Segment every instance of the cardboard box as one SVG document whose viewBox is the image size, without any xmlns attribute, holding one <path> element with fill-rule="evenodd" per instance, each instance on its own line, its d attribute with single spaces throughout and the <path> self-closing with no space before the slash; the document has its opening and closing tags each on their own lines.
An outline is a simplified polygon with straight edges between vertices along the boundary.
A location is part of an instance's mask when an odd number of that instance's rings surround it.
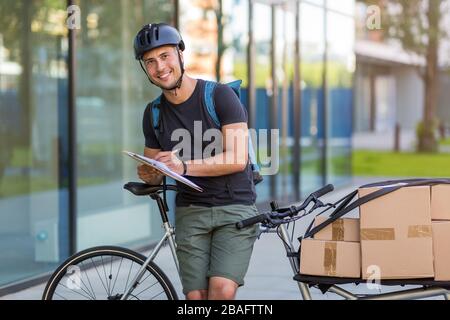
<svg viewBox="0 0 450 320">
<path fill-rule="evenodd" d="M 354 278 L 360 278 L 361 273 L 360 256 L 360 244 L 355 242 L 328 241 L 309 239 L 303 239 L 301 246 L 300 273 L 306 275 L 337 277 Z"/>
<path fill-rule="evenodd" d="M 437 185 L 431 187 L 431 216 L 433 220 L 450 220 L 450 185 Z"/>
<path fill-rule="evenodd" d="M 432 223 L 433 243 L 434 263 L 435 281 L 450 281 L 450 221 L 433 221 Z"/>
<path fill-rule="evenodd" d="M 378 270 L 382 279 L 432 278 L 434 276 L 431 219 L 430 186 L 419 186 L 417 187 L 406 187 L 368 202 L 360 207 L 362 274 L 363 279 L 371 278 L 373 270 Z M 359 196 L 361 197 L 380 189 L 380 187 L 359 189 Z"/>
<path fill-rule="evenodd" d="M 359 219 L 343 218 L 342 219 L 338 219 L 331 224 L 327 226 L 316 234 L 314 235 L 314 239 L 320 240 L 335 241 L 360 242 L 360 226 Z M 317 217 L 314 224 L 314 227 L 321 224 L 329 218 L 325 217 Z"/>
</svg>

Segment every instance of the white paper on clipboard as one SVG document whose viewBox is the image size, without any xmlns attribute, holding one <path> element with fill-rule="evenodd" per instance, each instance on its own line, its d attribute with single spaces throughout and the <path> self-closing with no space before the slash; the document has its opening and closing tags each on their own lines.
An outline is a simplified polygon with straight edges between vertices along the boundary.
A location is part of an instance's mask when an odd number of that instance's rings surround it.
<svg viewBox="0 0 450 320">
<path fill-rule="evenodd" d="M 137 161 L 142 163 L 148 165 L 157 170 L 162 174 L 170 177 L 182 183 L 187 185 L 196 190 L 203 193 L 203 189 L 194 183 L 182 176 L 168 168 L 165 164 L 155 160 L 146 157 L 132 152 L 126 151 L 122 151 L 126 154 Z"/>
</svg>

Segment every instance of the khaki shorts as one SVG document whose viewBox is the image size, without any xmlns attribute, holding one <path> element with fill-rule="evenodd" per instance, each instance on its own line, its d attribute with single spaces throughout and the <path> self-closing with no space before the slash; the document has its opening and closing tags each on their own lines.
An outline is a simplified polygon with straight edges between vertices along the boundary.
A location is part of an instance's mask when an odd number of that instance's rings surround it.
<svg viewBox="0 0 450 320">
<path fill-rule="evenodd" d="M 248 269 L 254 243 L 257 237 L 258 225 L 238 230 L 234 223 L 257 215 L 258 211 L 254 205 L 231 205 L 210 208 L 197 206 L 181 207 L 176 207 L 175 226 L 177 249 L 177 254 L 180 265 L 181 278 L 184 294 L 196 290 L 207 290 L 209 277 L 222 277 L 232 280 L 240 286 L 244 285 L 244 277 Z"/>
</svg>

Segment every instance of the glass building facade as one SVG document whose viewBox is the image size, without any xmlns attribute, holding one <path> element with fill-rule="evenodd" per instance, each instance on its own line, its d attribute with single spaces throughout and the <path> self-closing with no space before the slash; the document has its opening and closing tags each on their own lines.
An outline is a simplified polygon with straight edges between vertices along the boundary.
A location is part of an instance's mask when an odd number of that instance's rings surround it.
<svg viewBox="0 0 450 320">
<path fill-rule="evenodd" d="M 354 56 L 354 1 L 311 1 L 197 0 L 166 1 L 162 0 L 81 0 L 75 1 L 1 0 L 0 8 L 0 294 L 21 282 L 42 278 L 72 253 L 96 245 L 118 245 L 136 248 L 151 245 L 162 233 L 157 206 L 146 197 L 136 197 L 122 189 L 124 183 L 137 180 L 136 163 L 122 155 L 121 150 L 142 152 L 144 143 L 141 126 L 143 110 L 159 93 L 156 87 L 151 86 L 133 56 L 132 43 L 135 33 L 145 24 L 151 22 L 167 22 L 178 26 L 186 43 L 185 57 L 187 72 L 195 77 L 227 82 L 237 79 L 243 80 L 241 99 L 249 114 L 249 124 L 258 134 L 256 144 L 260 163 L 269 173 L 271 168 L 278 169 L 257 186 L 258 205 L 266 207 L 269 200 L 294 201 L 327 183 L 344 184 L 350 179 Z M 276 130 L 280 139 L 268 139 L 268 146 L 278 141 L 279 159 L 262 143 L 264 131 Z M 67 10 L 70 5 L 77 5 L 80 10 L 72 17 L 79 18 L 77 30 L 68 31 Z M 173 205 L 173 195 L 169 195 L 169 207 Z"/>
</svg>

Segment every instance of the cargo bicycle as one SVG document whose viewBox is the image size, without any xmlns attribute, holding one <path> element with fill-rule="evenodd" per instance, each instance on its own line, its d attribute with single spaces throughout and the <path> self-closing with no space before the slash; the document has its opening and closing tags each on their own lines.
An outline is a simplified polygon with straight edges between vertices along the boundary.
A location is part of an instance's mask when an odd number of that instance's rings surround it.
<svg viewBox="0 0 450 320">
<path fill-rule="evenodd" d="M 147 257 L 129 249 L 113 246 L 96 247 L 84 250 L 70 257 L 58 267 L 47 282 L 42 299 L 47 300 L 71 300 L 75 299 L 98 300 L 178 300 L 178 295 L 172 283 L 163 271 L 153 262 L 163 245 L 168 244 L 179 275 L 179 266 L 176 254 L 175 232 L 168 218 L 168 209 L 165 199 L 165 191 L 177 191 L 176 185 L 165 185 L 151 186 L 144 183 L 130 182 L 123 187 L 137 196 L 148 196 L 157 202 L 165 233 Z M 289 236 L 288 226 L 305 217 L 314 213 L 320 208 L 325 209 L 318 216 L 333 208 L 334 210 L 329 219 L 313 228 L 312 223 L 300 240 L 310 237 L 361 204 L 393 191 L 399 187 L 391 187 L 352 202 L 357 192 L 352 193 L 332 204 L 324 204 L 319 198 L 334 190 L 331 184 L 311 194 L 298 206 L 278 207 L 277 202 L 271 202 L 271 211 L 236 223 L 236 228 L 240 229 L 261 223 L 261 233 L 276 232 L 283 244 L 293 273 L 293 279 L 297 282 L 301 297 L 305 300 L 312 300 L 310 288 L 317 288 L 323 293 L 330 292 L 349 300 L 378 299 L 416 299 L 441 296 L 448 300 L 450 296 L 450 282 L 439 282 L 432 279 L 402 280 L 381 280 L 381 285 L 393 286 L 416 285 L 421 287 L 382 294 L 356 294 L 344 289 L 340 285 L 353 283 L 358 284 L 366 282 L 361 279 L 308 276 L 300 274 L 300 249 L 296 248 L 293 242 L 294 228 Z M 425 183 L 415 180 L 410 183 Z"/>
</svg>

